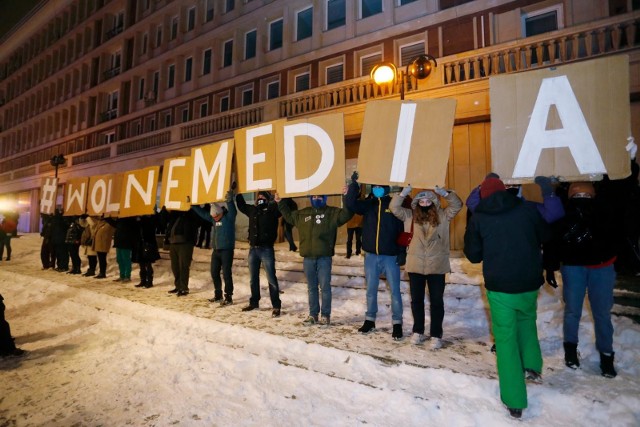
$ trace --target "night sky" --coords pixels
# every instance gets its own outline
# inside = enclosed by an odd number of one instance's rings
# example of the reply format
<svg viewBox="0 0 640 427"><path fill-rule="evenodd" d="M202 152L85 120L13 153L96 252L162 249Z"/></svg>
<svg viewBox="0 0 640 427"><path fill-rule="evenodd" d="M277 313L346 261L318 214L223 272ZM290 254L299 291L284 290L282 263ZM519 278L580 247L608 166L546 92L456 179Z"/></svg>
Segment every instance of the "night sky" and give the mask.
<svg viewBox="0 0 640 427"><path fill-rule="evenodd" d="M26 15L33 7L43 0L0 0L0 39L18 23L22 17Z"/></svg>

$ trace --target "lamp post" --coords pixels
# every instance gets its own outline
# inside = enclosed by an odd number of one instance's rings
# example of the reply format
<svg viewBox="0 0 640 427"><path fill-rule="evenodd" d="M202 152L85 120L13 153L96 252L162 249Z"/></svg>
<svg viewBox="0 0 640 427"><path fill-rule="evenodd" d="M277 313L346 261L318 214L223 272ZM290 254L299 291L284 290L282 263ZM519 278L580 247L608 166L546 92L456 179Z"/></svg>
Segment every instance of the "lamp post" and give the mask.
<svg viewBox="0 0 640 427"><path fill-rule="evenodd" d="M55 155L51 158L50 163L55 169L55 178L59 177L58 176L58 167L65 164L66 160L62 154L59 154Z"/></svg>
<svg viewBox="0 0 640 427"><path fill-rule="evenodd" d="M406 71L399 70L392 62L386 62L376 65L371 71L371 78L379 85L392 82L396 79L400 79L400 99L404 101L404 83L405 75L414 77L417 79L424 79L430 75L433 67L437 67L437 62L435 58L428 54L422 54L412 59L406 67Z"/></svg>

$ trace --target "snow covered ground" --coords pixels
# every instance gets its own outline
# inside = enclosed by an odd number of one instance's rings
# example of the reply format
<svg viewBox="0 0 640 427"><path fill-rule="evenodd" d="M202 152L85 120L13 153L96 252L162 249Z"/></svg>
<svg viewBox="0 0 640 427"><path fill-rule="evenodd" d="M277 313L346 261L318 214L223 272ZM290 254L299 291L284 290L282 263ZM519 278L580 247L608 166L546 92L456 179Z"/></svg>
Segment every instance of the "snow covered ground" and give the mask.
<svg viewBox="0 0 640 427"><path fill-rule="evenodd" d="M178 298L166 292L173 287L168 260L156 262L155 286L148 290L113 282L117 270L113 252L110 256L108 278L102 281L39 269L39 236L33 233L14 240L12 261L0 261L0 292L5 297L6 313L18 346L28 351L27 357L0 359L0 426L122 426L191 426L360 425L389 426L437 425L456 426L517 425L500 402L485 299L482 292L480 267L460 258L451 259L454 272L449 275L445 298L445 347L437 351L391 339L390 299L383 283L380 288L377 333L364 336L355 331L363 321L365 297L361 257L345 260L343 246L334 259L332 327L302 327L301 322L307 315L307 295L299 256L280 245L276 258L282 292L283 316L273 320L264 276L260 310L244 313L239 310L248 302L249 293L246 244L239 243L234 264L235 304L226 308L206 302L213 294L209 271L209 251L196 249L188 297ZM531 426L640 426L640 326L625 317L614 316L617 379L600 377L591 317L585 309L581 330L582 370L572 371L563 365L561 288L543 287L539 300L538 326L544 359L543 385L528 385L529 404L522 421ZM403 283L404 333L410 335L412 323L407 282Z"/></svg>

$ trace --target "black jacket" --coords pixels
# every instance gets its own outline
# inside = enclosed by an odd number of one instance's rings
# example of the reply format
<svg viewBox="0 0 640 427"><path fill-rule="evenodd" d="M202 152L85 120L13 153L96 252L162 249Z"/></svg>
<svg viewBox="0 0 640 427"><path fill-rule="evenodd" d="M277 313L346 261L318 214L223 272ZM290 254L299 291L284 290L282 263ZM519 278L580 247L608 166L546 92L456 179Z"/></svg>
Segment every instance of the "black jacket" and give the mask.
<svg viewBox="0 0 640 427"><path fill-rule="evenodd" d="M121 249L133 249L135 245L139 231L136 217L125 217L116 219L114 226L115 227L114 240L114 247Z"/></svg>
<svg viewBox="0 0 640 427"><path fill-rule="evenodd" d="M170 211L165 240L168 240L172 244L189 244L194 245L196 244L198 228L200 224L200 217L194 212L194 207L187 211Z"/></svg>
<svg viewBox="0 0 640 427"><path fill-rule="evenodd" d="M512 294L533 291L537 289L544 283L541 245L551 238L550 228L534 206L527 203L505 191L499 191L480 201L467 227L464 238L464 254L473 263L483 262L483 273L486 289L493 291Z"/></svg>
<svg viewBox="0 0 640 427"><path fill-rule="evenodd" d="M248 216L249 220L248 236L248 240L251 246L268 247L273 246L277 238L278 224L278 219L281 215L275 202L271 201L267 202L267 206L264 208L253 205L248 205L241 194L236 195L236 203L239 211Z"/></svg>
<svg viewBox="0 0 640 427"><path fill-rule="evenodd" d="M396 244L397 237L404 229L403 222L396 218L389 208L391 197L387 195L381 198L376 198L361 200L358 199L360 193L358 184L353 182L348 186L348 191L345 197L345 205L348 210L357 214L363 215L362 232L362 247L366 252L374 254L395 256L399 254L403 248Z"/></svg>

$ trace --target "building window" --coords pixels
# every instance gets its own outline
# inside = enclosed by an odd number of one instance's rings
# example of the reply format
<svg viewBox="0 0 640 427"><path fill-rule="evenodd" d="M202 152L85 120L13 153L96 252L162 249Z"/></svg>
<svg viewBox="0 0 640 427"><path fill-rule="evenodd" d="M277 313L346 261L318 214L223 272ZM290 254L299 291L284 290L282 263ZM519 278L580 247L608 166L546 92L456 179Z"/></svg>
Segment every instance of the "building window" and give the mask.
<svg viewBox="0 0 640 427"><path fill-rule="evenodd" d="M223 49L223 68L227 67L232 65L233 53L233 40L226 40L228 41L224 42Z"/></svg>
<svg viewBox="0 0 640 427"><path fill-rule="evenodd" d="M219 102L220 112L225 112L229 110L229 98L228 96L224 96L220 98Z"/></svg>
<svg viewBox="0 0 640 427"><path fill-rule="evenodd" d="M250 31L245 34L245 51L244 60L249 59L255 57L256 55L257 32L254 28L254 30Z"/></svg>
<svg viewBox="0 0 640 427"><path fill-rule="evenodd" d="M205 22L208 22L212 20L214 16L214 0L206 0L206 5Z"/></svg>
<svg viewBox="0 0 640 427"><path fill-rule="evenodd" d="M302 40L308 38L312 36L313 22L313 7L310 7L297 13L296 22L296 40Z"/></svg>
<svg viewBox="0 0 640 427"><path fill-rule="evenodd" d="M162 26L158 26L156 29L156 45L155 43L156 48L161 46L162 42Z"/></svg>
<svg viewBox="0 0 640 427"><path fill-rule="evenodd" d="M340 82L344 80L344 68L342 63L330 66L326 68L326 84L330 84Z"/></svg>
<svg viewBox="0 0 640 427"><path fill-rule="evenodd" d="M377 53L360 58L361 66L361 76L369 76L371 71L376 64L382 62L382 53Z"/></svg>
<svg viewBox="0 0 640 427"><path fill-rule="evenodd" d="M115 137L115 131L111 130L112 131L108 131L101 134L102 138L103 144L110 144L114 142L115 142L116 138Z"/></svg>
<svg viewBox="0 0 640 427"><path fill-rule="evenodd" d="M228 13L234 10L235 4L235 0L225 0L225 13Z"/></svg>
<svg viewBox="0 0 640 427"><path fill-rule="evenodd" d="M156 129L156 124L155 117L148 117L146 121L146 127L148 132L153 131Z"/></svg>
<svg viewBox="0 0 640 427"><path fill-rule="evenodd" d="M242 92L242 107L247 106L252 104L253 102L253 89L248 89L243 91Z"/></svg>
<svg viewBox="0 0 640 427"><path fill-rule="evenodd" d="M283 19L281 18L275 21L274 21L269 24L269 50L274 50L282 47L283 43Z"/></svg>
<svg viewBox="0 0 640 427"><path fill-rule="evenodd" d="M187 31L191 31L194 29L195 25L195 19L196 9L197 8L193 7L188 10L187 17L188 17L187 26Z"/></svg>
<svg viewBox="0 0 640 427"><path fill-rule="evenodd" d="M440 10L443 10L464 4L472 1L474 0L440 0Z"/></svg>
<svg viewBox="0 0 640 427"><path fill-rule="evenodd" d="M307 71L307 73L300 74L295 76L295 92L299 92L307 90L310 88L310 75Z"/></svg>
<svg viewBox="0 0 640 427"><path fill-rule="evenodd" d="M114 92L109 93L107 97L107 110L110 111L117 111L118 105L119 92L118 91L114 91Z"/></svg>
<svg viewBox="0 0 640 427"><path fill-rule="evenodd" d="M346 15L345 0L327 0L327 7L326 5L327 15L326 17L327 21L326 27L328 31L329 30L343 26L346 24Z"/></svg>
<svg viewBox="0 0 640 427"><path fill-rule="evenodd" d="M164 116L164 127L170 127L172 124L172 120L171 113L166 113Z"/></svg>
<svg viewBox="0 0 640 427"><path fill-rule="evenodd" d="M205 75L209 74L211 72L211 68L212 50L208 49L203 52L203 67L202 74Z"/></svg>
<svg viewBox="0 0 640 427"><path fill-rule="evenodd" d="M192 77L192 71L193 59L194 58L190 57L185 60L185 70L184 81L186 82L191 81Z"/></svg>
<svg viewBox="0 0 640 427"><path fill-rule="evenodd" d="M172 64L168 66L168 77L167 88L169 89L174 87L175 81L175 64Z"/></svg>
<svg viewBox="0 0 640 427"><path fill-rule="evenodd" d="M144 55L147 53L148 43L148 33L144 33L143 35L142 42L141 50L141 54Z"/></svg>
<svg viewBox="0 0 640 427"><path fill-rule="evenodd" d="M144 99L145 93L145 80L144 78L140 78L139 80L138 91L138 100L140 100Z"/></svg>
<svg viewBox="0 0 640 427"><path fill-rule="evenodd" d="M267 87L266 96L267 94L267 100L278 98L280 95L280 86L279 81L275 81L268 84Z"/></svg>
<svg viewBox="0 0 640 427"><path fill-rule="evenodd" d="M400 65L405 66L409 64L413 59L420 55L425 54L425 46L424 42L422 42L400 47Z"/></svg>
<svg viewBox="0 0 640 427"><path fill-rule="evenodd" d="M175 16L171 19L171 27L170 36L170 40L175 40L177 36L178 32L178 18L179 17Z"/></svg>
<svg viewBox="0 0 640 427"><path fill-rule="evenodd" d="M159 71L155 71L154 73L153 80L153 94L157 96L159 88L159 81L160 73Z"/></svg>
<svg viewBox="0 0 640 427"><path fill-rule="evenodd" d="M185 108L181 110L181 122L184 123L189 121L189 109L187 108Z"/></svg>
<svg viewBox="0 0 640 427"><path fill-rule="evenodd" d="M405 5L416 1L418 0L399 0L399 6Z"/></svg>
<svg viewBox="0 0 640 427"><path fill-rule="evenodd" d="M382 13L382 0L360 0L361 12L361 18L363 19L377 14Z"/></svg>
<svg viewBox="0 0 640 427"><path fill-rule="evenodd" d="M200 118L205 117L208 115L208 104L205 102L200 105L200 109L199 110L200 114Z"/></svg>
<svg viewBox="0 0 640 427"><path fill-rule="evenodd" d="M557 30L562 27L563 19L562 6L560 4L522 14L521 18L522 22L521 24L524 38Z"/></svg>

